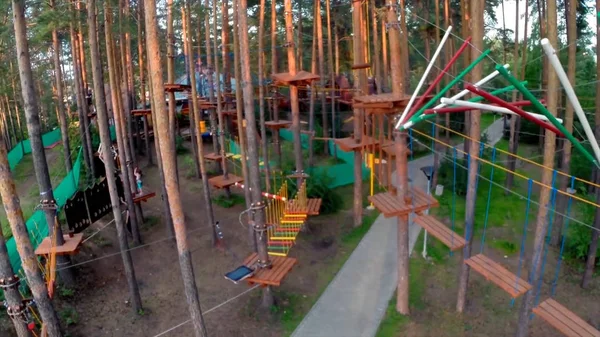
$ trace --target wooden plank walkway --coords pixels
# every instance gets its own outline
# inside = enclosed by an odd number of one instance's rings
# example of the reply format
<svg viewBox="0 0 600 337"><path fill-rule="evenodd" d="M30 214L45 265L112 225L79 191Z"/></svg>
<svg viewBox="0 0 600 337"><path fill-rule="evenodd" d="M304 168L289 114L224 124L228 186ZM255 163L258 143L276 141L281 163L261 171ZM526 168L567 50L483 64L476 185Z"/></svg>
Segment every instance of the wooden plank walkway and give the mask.
<svg viewBox="0 0 600 337"><path fill-rule="evenodd" d="M422 215L418 216L414 219L414 222L426 230L429 234L433 236L439 240L453 251L463 248L467 244L464 238L453 231L445 225L432 216L426 215Z"/></svg>
<svg viewBox="0 0 600 337"><path fill-rule="evenodd" d="M291 270L297 262L297 259L288 257L274 256L270 258L272 265L270 269L256 269L253 275L245 280L250 284L260 284L264 286L280 286L283 279ZM244 260L244 265L253 269L255 268L255 264L258 259L257 253L253 253Z"/></svg>
<svg viewBox="0 0 600 337"><path fill-rule="evenodd" d="M532 310L534 313L549 324L564 334L569 337L600 337L600 332L595 328L576 315L565 307L551 298L544 301Z"/></svg>
<svg viewBox="0 0 600 337"><path fill-rule="evenodd" d="M466 260L465 263L471 267L475 271L479 273L489 281L495 284L515 298L523 294L532 288L530 284L509 271L501 265L483 254L478 254Z"/></svg>

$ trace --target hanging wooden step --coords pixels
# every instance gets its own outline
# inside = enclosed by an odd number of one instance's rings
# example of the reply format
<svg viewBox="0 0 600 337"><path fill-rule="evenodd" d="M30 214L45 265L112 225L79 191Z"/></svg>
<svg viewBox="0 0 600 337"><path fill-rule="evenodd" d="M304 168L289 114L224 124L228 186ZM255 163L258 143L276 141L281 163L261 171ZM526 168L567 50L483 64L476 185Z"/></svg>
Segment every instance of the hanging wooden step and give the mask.
<svg viewBox="0 0 600 337"><path fill-rule="evenodd" d="M399 216L403 215L407 215L411 213L419 213L425 211L426 209L439 206L438 201L430 195L426 194L422 189L413 186L408 192L407 196L413 200L399 200L396 194L391 192L385 192L376 194L367 198L386 218Z"/></svg>
<svg viewBox="0 0 600 337"><path fill-rule="evenodd" d="M465 263L471 267L475 271L482 275L489 281L495 284L515 298L523 294L532 288L532 287L529 283L513 274L501 265L483 254L478 254L466 260Z"/></svg>
<svg viewBox="0 0 600 337"><path fill-rule="evenodd" d="M453 251L463 248L467 244L464 238L453 231L435 218L429 215L420 215L415 218L414 221L417 225L421 226L424 229L431 235L438 239Z"/></svg>
<svg viewBox="0 0 600 337"><path fill-rule="evenodd" d="M81 244L83 240L83 234L81 233L71 235L67 234L63 235L64 245L52 247L52 241L51 237L45 237L35 250L35 254L39 256L42 255L48 255L55 252L57 256L58 255L74 255L78 253Z"/></svg>
<svg viewBox="0 0 600 337"><path fill-rule="evenodd" d="M280 220L280 224L283 225L301 225L305 223L306 219L307 218L300 218L302 217L294 218L286 217L288 218L283 218Z"/></svg>
<svg viewBox="0 0 600 337"><path fill-rule="evenodd" d="M277 130L287 128L292 124L292 122L287 120L280 120L276 121L269 121L265 122L265 126L270 129Z"/></svg>
<svg viewBox="0 0 600 337"><path fill-rule="evenodd" d="M277 83L285 85L291 85L298 86L310 84L312 82L320 79L320 76L306 71L300 70L295 75L291 75L289 72L283 73L272 74L272 79Z"/></svg>
<svg viewBox="0 0 600 337"><path fill-rule="evenodd" d="M135 110L131 110L131 114L136 117L144 116L148 116L151 115L151 109L133 109Z"/></svg>
<svg viewBox="0 0 600 337"><path fill-rule="evenodd" d="M270 260L272 263L271 267L262 269L255 266L258 259L258 253L253 253L244 260L244 265L255 270L254 274L245 280L250 284L259 284L265 287L268 286L280 286L282 281L297 262L297 259L288 257L278 256L273 256Z"/></svg>
<svg viewBox="0 0 600 337"><path fill-rule="evenodd" d="M221 189L229 187L237 183L241 183L243 182L243 178L236 176L232 174L228 174L227 180L223 175L216 176L208 179L208 182L214 187L218 189Z"/></svg>
<svg viewBox="0 0 600 337"><path fill-rule="evenodd" d="M146 202L151 198L156 196L156 192L142 191L142 193L138 193L134 194L133 198L133 202L135 203Z"/></svg>
<svg viewBox="0 0 600 337"><path fill-rule="evenodd" d="M220 153L209 153L204 155L204 159L206 160L215 161L222 161L223 157ZM233 156L230 154L226 154L225 158Z"/></svg>
<svg viewBox="0 0 600 337"><path fill-rule="evenodd" d="M378 140L374 138L363 135L360 142L358 142L352 137L334 139L335 144L339 146L342 151L349 152L363 150L363 149L375 146L378 144Z"/></svg>
<svg viewBox="0 0 600 337"><path fill-rule="evenodd" d="M300 232L301 226L296 226L294 227L279 227L275 229L275 233L296 233Z"/></svg>
<svg viewBox="0 0 600 337"><path fill-rule="evenodd" d="M322 202L322 199L318 198L310 198L306 200L306 204L302 205L299 201L295 199L289 201L285 210L285 213L290 215L295 214L318 215L319 213Z"/></svg>
<svg viewBox="0 0 600 337"><path fill-rule="evenodd" d="M366 95L353 97L354 107L365 109L366 114L386 114L397 113L406 107L411 97L410 95L399 95L391 93L385 93L387 94L370 95ZM429 99L433 96L428 96L427 99Z"/></svg>
<svg viewBox="0 0 600 337"><path fill-rule="evenodd" d="M565 307L553 299L550 298L544 301L532 310L534 313L545 321L568 337L600 337L600 332L595 328L576 315Z"/></svg>
<svg viewBox="0 0 600 337"><path fill-rule="evenodd" d="M182 92L191 90L191 86L190 85L180 84L164 83L165 92Z"/></svg>
<svg viewBox="0 0 600 337"><path fill-rule="evenodd" d="M371 65L368 63L363 63L359 64L355 64L350 67L354 70L362 69L366 69L371 68Z"/></svg>

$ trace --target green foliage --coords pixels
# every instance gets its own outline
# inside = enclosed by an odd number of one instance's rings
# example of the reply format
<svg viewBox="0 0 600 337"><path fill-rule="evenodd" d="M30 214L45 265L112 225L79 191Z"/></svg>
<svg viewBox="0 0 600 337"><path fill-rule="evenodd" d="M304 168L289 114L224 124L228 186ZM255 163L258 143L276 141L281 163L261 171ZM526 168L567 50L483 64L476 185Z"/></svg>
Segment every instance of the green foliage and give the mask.
<svg viewBox="0 0 600 337"><path fill-rule="evenodd" d="M242 196L235 194L231 194L231 198L227 198L227 196L223 194L214 197L212 197L212 202L224 208L230 208L238 204L242 204L246 201L245 200Z"/></svg>
<svg viewBox="0 0 600 337"><path fill-rule="evenodd" d="M441 162L438 174L438 183L445 186L445 189L449 189L451 194L454 184L457 196L466 196L467 189L468 171L463 167L467 167L467 162L466 158L456 158L456 170L455 167L454 160L451 158L444 158Z"/></svg>
<svg viewBox="0 0 600 337"><path fill-rule="evenodd" d="M176 136L175 140L176 152L179 156L179 154L184 154L188 152L188 150L184 145L184 141L183 137L179 136Z"/></svg>
<svg viewBox="0 0 600 337"><path fill-rule="evenodd" d="M59 289L59 293L62 298L73 298L75 294L75 292L73 289L65 287L62 287Z"/></svg>
<svg viewBox="0 0 600 337"><path fill-rule="evenodd" d="M59 312L59 317L63 320L67 327L72 325L76 325L78 323L78 319L79 319L78 313L75 308L71 307L67 307L63 309Z"/></svg>
<svg viewBox="0 0 600 337"><path fill-rule="evenodd" d="M567 237L565 241L564 254L565 257L574 260L585 261L588 255L589 247L591 241L592 231L589 227L578 224L571 223L568 229ZM582 222L589 224L594 223L595 211L595 207L587 204L581 204L579 208ZM600 252L600 249L596 252Z"/></svg>
<svg viewBox="0 0 600 337"><path fill-rule="evenodd" d="M512 242L505 240L493 240L491 244L494 248L498 249L508 255L516 253L518 250L518 248L516 244Z"/></svg>

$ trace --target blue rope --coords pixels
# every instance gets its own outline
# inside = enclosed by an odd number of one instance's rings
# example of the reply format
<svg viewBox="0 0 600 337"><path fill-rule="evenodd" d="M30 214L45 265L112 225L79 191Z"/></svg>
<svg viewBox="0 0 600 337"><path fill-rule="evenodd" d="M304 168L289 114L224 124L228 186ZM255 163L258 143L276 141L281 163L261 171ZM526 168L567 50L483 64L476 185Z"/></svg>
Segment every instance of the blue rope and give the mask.
<svg viewBox="0 0 600 337"><path fill-rule="evenodd" d="M529 214L531 203L531 199L533 183L533 179L528 179L528 185L527 200L525 214L525 219L523 228L522 235L520 250L518 267L517 271L517 275L515 281L515 290L518 284L518 280L520 277L523 261L525 251L525 247L527 234L527 230L529 219ZM511 299L511 307L514 306L515 298Z"/></svg>
<svg viewBox="0 0 600 337"><path fill-rule="evenodd" d="M475 185L475 191L479 190L478 189L479 177L480 177L481 169L482 165L481 165L480 161L477 161L477 173ZM483 156L484 148L485 148L484 143L480 142L479 157L480 158L484 157ZM475 196L475 200L477 200L476 195Z"/></svg>
<svg viewBox="0 0 600 337"><path fill-rule="evenodd" d="M536 293L535 304L536 305L538 304L539 300L545 267L552 230L553 224L553 220L556 198L557 190L555 187L557 172L556 170L553 171L552 186L552 190L550 204L551 204L548 216L548 227L546 235L545 245L543 246L544 252L542 262L541 272L539 276L539 280L536 280L538 284Z"/></svg>
<svg viewBox="0 0 600 337"><path fill-rule="evenodd" d="M413 153L413 140L412 129L409 129L409 144L410 154L410 158L412 161L414 156Z"/></svg>
<svg viewBox="0 0 600 337"><path fill-rule="evenodd" d="M456 147L453 147L453 190L452 199L451 220L451 225L453 233L455 232L455 227L456 207L456 181L457 161L456 163L457 156L457 152ZM453 245L454 234L453 236L452 234L451 243ZM450 257L451 255L452 257L453 253L450 249Z"/></svg>
<svg viewBox="0 0 600 337"><path fill-rule="evenodd" d="M491 168L490 178L490 182L488 192L488 197L484 222L484 228L483 230L481 244L480 253L483 253L484 248L486 231L489 218L489 212L491 201L491 196L493 184L494 169L494 165L492 165ZM496 148L494 147L492 151L492 163L495 163L496 157Z"/></svg>
<svg viewBox="0 0 600 337"><path fill-rule="evenodd" d="M569 217L571 209L572 202L572 198L569 193L569 196L566 213L564 227L561 236L561 245L557 265L555 273L555 277L552 285L551 296L552 297L555 295L557 283L558 283L558 278L561 265L562 259L566 238L568 232L568 228L570 217ZM571 189L574 189L575 178L573 175L571 178Z"/></svg>

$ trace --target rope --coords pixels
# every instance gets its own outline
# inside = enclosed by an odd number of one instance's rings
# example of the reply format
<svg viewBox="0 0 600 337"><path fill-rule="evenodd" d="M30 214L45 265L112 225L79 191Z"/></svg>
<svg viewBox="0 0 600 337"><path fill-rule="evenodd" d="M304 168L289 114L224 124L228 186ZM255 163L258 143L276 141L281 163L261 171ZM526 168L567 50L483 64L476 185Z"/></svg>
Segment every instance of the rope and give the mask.
<svg viewBox="0 0 600 337"><path fill-rule="evenodd" d="M515 291L518 286L518 280L520 277L523 261L525 250L525 246L527 233L527 229L529 220L529 214L531 203L531 197L533 184L533 180L529 179L528 181L528 185L527 200L525 214L525 220L523 228L519 258L519 260L515 282ZM511 299L511 307L514 306L515 298Z"/></svg>
<svg viewBox="0 0 600 337"><path fill-rule="evenodd" d="M85 243L86 242L99 233L115 221L114 217L112 220L95 232L91 235L85 239L83 240L81 244ZM121 214L122 214L126 211L122 211Z"/></svg>
<svg viewBox="0 0 600 337"><path fill-rule="evenodd" d="M213 311L246 294L255 289L259 286L258 284L254 286L235 296L231 298L204 312L203 315L206 315ZM192 321L189 319L170 328L160 333L155 335L154 337L157 337L162 336Z"/></svg>
<svg viewBox="0 0 600 337"><path fill-rule="evenodd" d="M551 295L552 298L555 295L557 283L558 283L558 278L561 265L563 258L562 258L567 235L568 231L569 219L568 216L565 220L565 224L562 232L561 245L554 279L552 284ZM572 198L569 198L568 201L566 213L569 215L571 210L572 202ZM574 190L574 180L572 177L571 182L571 190Z"/></svg>
<svg viewBox="0 0 600 337"><path fill-rule="evenodd" d="M493 184L490 182L488 192L488 197L484 222L484 227L482 235L480 253L484 254L483 253L485 240L487 226L489 218L489 213L491 201L491 195ZM495 147L492 153L492 162L494 162L496 158L496 154ZM494 181L493 180L494 172L494 167L492 167L491 170L490 177L490 181Z"/></svg>

